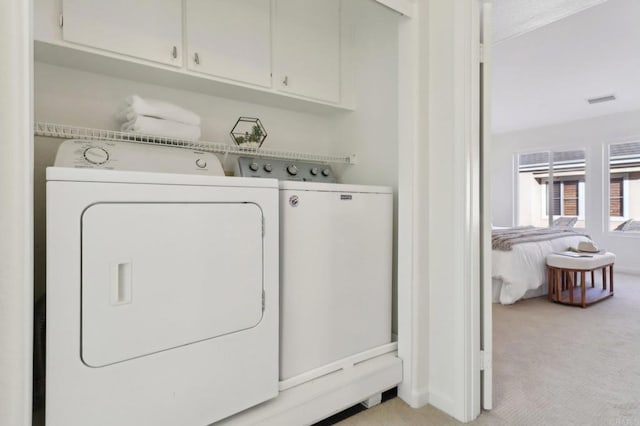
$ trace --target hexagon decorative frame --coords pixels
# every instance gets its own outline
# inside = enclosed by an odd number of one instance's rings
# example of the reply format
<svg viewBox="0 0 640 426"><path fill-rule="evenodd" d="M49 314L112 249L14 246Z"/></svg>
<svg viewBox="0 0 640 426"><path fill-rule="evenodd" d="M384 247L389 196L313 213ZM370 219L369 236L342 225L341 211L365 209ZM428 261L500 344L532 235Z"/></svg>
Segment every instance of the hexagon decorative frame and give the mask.
<svg viewBox="0 0 640 426"><path fill-rule="evenodd" d="M230 135L235 143L239 146L257 149L261 147L267 137L267 133L259 118L244 117L240 117L230 132Z"/></svg>

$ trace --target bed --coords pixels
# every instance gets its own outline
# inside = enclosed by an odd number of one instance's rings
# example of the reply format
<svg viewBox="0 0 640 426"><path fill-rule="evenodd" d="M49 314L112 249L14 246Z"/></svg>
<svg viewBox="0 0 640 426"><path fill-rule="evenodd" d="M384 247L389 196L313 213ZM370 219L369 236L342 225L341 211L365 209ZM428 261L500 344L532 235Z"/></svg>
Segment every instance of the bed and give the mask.
<svg viewBox="0 0 640 426"><path fill-rule="evenodd" d="M566 228L559 229L549 228L520 227L516 228L508 228L494 229L492 235L492 269L493 303L512 304L521 299L540 296L547 293L545 264L547 255L553 252L565 251L570 247L576 247L580 241L591 241L589 237L575 230ZM499 237L507 235L506 242Z"/></svg>

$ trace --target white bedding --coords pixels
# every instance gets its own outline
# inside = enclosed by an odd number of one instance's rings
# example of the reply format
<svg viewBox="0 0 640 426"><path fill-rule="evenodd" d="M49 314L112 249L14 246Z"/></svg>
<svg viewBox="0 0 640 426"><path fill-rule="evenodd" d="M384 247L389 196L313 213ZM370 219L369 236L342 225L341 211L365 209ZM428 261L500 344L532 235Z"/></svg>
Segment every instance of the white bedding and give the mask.
<svg viewBox="0 0 640 426"><path fill-rule="evenodd" d="M581 241L591 241L586 236L569 236L546 241L515 244L510 251L492 250L492 275L494 288L493 295L494 303L511 304L524 297L535 297L546 293L546 256L553 252L566 250L571 246L575 247Z"/></svg>

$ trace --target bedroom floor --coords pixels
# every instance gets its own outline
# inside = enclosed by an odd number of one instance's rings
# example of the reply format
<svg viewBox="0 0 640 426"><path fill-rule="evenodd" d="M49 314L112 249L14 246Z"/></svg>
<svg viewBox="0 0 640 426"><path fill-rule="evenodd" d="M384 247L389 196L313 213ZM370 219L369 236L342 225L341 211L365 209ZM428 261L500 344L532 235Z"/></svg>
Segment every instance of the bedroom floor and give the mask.
<svg viewBox="0 0 640 426"><path fill-rule="evenodd" d="M470 425L640 425L640 276L615 274L615 296L585 309L549 303L545 297L520 301L513 305L494 305L494 409L484 413ZM414 411L397 397L338 423L342 426L405 425L457 425L461 423L430 406Z"/></svg>

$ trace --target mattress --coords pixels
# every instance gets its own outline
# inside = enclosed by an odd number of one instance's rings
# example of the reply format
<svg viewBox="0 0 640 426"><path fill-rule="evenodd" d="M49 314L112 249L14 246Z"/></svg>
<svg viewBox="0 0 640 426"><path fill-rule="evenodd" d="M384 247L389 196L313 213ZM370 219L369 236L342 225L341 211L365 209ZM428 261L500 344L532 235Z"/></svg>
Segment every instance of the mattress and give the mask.
<svg viewBox="0 0 640 426"><path fill-rule="evenodd" d="M551 240L518 244L514 245L510 251L492 250L493 299L494 303L511 304L523 298L534 297L546 294L547 280L545 264L547 255L553 252L565 251L572 246L576 246L581 241L591 241L588 237L576 235Z"/></svg>

